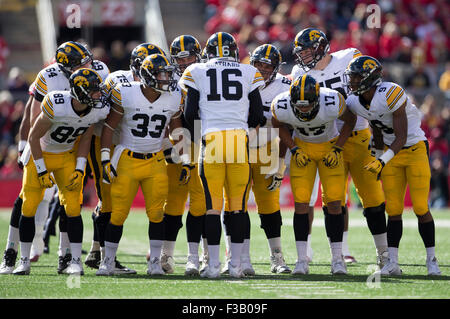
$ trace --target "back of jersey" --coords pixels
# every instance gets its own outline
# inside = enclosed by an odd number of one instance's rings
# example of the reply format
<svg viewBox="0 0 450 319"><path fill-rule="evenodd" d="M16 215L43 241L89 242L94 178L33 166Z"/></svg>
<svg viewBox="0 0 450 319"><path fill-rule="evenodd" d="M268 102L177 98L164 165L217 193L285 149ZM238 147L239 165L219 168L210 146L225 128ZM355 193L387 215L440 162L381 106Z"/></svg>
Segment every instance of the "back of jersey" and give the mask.
<svg viewBox="0 0 450 319"><path fill-rule="evenodd" d="M260 73L253 66L233 61L227 58L214 58L205 63L197 63L190 66L186 69L180 81L181 87L191 87L200 92L199 105L199 114L202 126L202 135L212 132L236 129L241 129L248 130L249 101L248 96L253 90L264 84L264 80Z"/></svg>

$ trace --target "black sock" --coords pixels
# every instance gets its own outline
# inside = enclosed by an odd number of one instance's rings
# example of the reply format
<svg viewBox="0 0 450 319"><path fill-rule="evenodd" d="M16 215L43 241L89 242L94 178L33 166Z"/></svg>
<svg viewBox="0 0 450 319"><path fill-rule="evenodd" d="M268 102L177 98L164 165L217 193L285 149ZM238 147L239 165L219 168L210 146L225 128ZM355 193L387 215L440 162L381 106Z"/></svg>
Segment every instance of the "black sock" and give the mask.
<svg viewBox="0 0 450 319"><path fill-rule="evenodd" d="M104 247L104 245L106 229L110 221L111 217L111 212L106 212L102 213L100 212L95 216L94 223L94 227L97 231L97 236L99 243L101 247ZM95 241L95 236L94 239Z"/></svg>
<svg viewBox="0 0 450 319"><path fill-rule="evenodd" d="M175 216L164 214L164 224L165 228L164 233L165 238L164 239L168 241L176 241L177 236L180 228L183 226L182 221L182 215L176 216Z"/></svg>
<svg viewBox="0 0 450 319"><path fill-rule="evenodd" d="M244 239L250 239L251 228L251 224L249 215L247 211L243 213L244 215L245 228L244 235Z"/></svg>
<svg viewBox="0 0 450 319"><path fill-rule="evenodd" d="M307 239L309 231L309 218L308 214L298 214L294 213L293 220L294 236L295 234L295 241L307 241Z"/></svg>
<svg viewBox="0 0 450 319"><path fill-rule="evenodd" d="M394 247L398 248L402 235L402 228L403 230L402 220L394 220L388 219L387 228L387 237L388 247Z"/></svg>
<svg viewBox="0 0 450 319"><path fill-rule="evenodd" d="M436 246L435 245L435 227L434 220L429 221L431 222L421 223L419 221L418 226L419 232L422 238L425 248L432 247Z"/></svg>
<svg viewBox="0 0 450 319"><path fill-rule="evenodd" d="M189 211L188 214L186 218L186 227L187 241L190 242L199 243L202 235L202 232L205 219L205 215L197 216L192 215Z"/></svg>
<svg viewBox="0 0 450 319"><path fill-rule="evenodd" d="M163 219L164 220L159 223L149 222L148 231L148 236L150 240L164 240L165 236L165 220Z"/></svg>
<svg viewBox="0 0 450 319"><path fill-rule="evenodd" d="M282 219L280 211L277 211L271 214L259 214L260 220L261 220L261 224L260 226L264 231L266 235L267 239L276 238L281 236L281 233Z"/></svg>
<svg viewBox="0 0 450 319"><path fill-rule="evenodd" d="M224 211L223 216L223 224L226 236L230 236L230 217L232 213L231 211Z"/></svg>
<svg viewBox="0 0 450 319"><path fill-rule="evenodd" d="M220 245L221 233L221 224L220 215L216 215L210 214L205 216L205 237L203 237L207 239L208 245Z"/></svg>
<svg viewBox="0 0 450 319"><path fill-rule="evenodd" d="M330 242L342 242L343 238L344 224L344 216L341 212L341 214L333 214L325 213L325 227L327 231L327 236L330 238Z"/></svg>
<svg viewBox="0 0 450 319"><path fill-rule="evenodd" d="M62 205L60 205L58 209L60 219L59 220L59 226L60 232L67 232L67 217L64 206Z"/></svg>
<svg viewBox="0 0 450 319"><path fill-rule="evenodd" d="M35 223L34 216L32 217L26 217L22 215L21 216L19 222L19 230L20 242L25 242L30 243L33 241L35 233Z"/></svg>
<svg viewBox="0 0 450 319"><path fill-rule="evenodd" d="M15 228L19 228L19 224L21 215L23 200L19 197L18 196L16 200L15 200L13 208L11 214L10 222L10 226L14 227Z"/></svg>
<svg viewBox="0 0 450 319"><path fill-rule="evenodd" d="M93 241L97 242L101 241L99 239L97 226L96 223L97 213L94 211L92 214L93 228Z"/></svg>
<svg viewBox="0 0 450 319"><path fill-rule="evenodd" d="M74 217L68 217L67 220L67 230L68 236L70 243L82 243L83 235L83 223L81 215L80 216Z"/></svg>
<svg viewBox="0 0 450 319"><path fill-rule="evenodd" d="M107 226L105 234L105 241L107 241L113 243L119 243L122 236L123 230L123 225L117 226L110 223Z"/></svg>
<svg viewBox="0 0 450 319"><path fill-rule="evenodd" d="M246 217L244 213L242 212L238 212L234 213L234 212L230 214L229 225L229 234L231 238L231 242L234 243L243 243L244 241L245 234L246 228Z"/></svg>

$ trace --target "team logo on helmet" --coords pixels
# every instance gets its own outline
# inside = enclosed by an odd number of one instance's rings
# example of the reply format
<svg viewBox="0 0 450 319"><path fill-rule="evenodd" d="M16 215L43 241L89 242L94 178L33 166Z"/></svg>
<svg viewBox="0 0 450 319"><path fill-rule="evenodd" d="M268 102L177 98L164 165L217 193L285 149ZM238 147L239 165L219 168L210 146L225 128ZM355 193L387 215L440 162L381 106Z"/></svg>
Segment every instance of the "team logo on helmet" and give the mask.
<svg viewBox="0 0 450 319"><path fill-rule="evenodd" d="M148 49L143 46L142 46L138 48L136 52L137 52L137 56L140 57L146 57L148 54Z"/></svg>
<svg viewBox="0 0 450 319"><path fill-rule="evenodd" d="M311 30L309 33L309 38L312 42L313 41L320 38L321 36L319 31L317 30Z"/></svg>
<svg viewBox="0 0 450 319"><path fill-rule="evenodd" d="M71 47L67 45L64 50L65 50L66 53L70 53L71 51Z"/></svg>
<svg viewBox="0 0 450 319"><path fill-rule="evenodd" d="M74 82L75 86L78 86L89 87L89 83L87 79L85 77L81 76L78 76L74 78ZM84 75L88 75L89 73L89 71L88 70L84 70L83 73Z"/></svg>
<svg viewBox="0 0 450 319"><path fill-rule="evenodd" d="M366 70L367 70L371 69L376 68L377 64L374 60L370 59L367 59L363 64L363 69Z"/></svg>
<svg viewBox="0 0 450 319"><path fill-rule="evenodd" d="M69 63L68 58L66 54L62 52L58 52L57 57L57 62L64 64L68 64Z"/></svg>
<svg viewBox="0 0 450 319"><path fill-rule="evenodd" d="M145 60L143 61L145 62L143 62L141 67L144 68L149 69L153 69L153 62L152 64L151 60L147 59Z"/></svg>

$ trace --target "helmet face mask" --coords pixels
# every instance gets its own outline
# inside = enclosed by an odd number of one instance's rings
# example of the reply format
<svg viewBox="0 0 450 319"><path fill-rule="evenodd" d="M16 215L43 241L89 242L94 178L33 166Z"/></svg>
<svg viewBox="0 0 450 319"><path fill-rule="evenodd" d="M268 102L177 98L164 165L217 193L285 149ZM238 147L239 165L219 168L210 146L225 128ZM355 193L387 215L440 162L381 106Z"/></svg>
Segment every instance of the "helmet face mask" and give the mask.
<svg viewBox="0 0 450 319"><path fill-rule="evenodd" d="M173 79L173 74L175 71L175 67L169 63L168 59L159 54L153 54L144 59L140 69L139 76L142 83L147 87L149 87L159 92L171 92L175 90L177 85L177 81Z"/></svg>
<svg viewBox="0 0 450 319"><path fill-rule="evenodd" d="M270 84L275 78L281 66L282 62L281 55L279 51L274 45L265 44L256 48L253 52L250 57L250 64L256 67L261 74L264 78L266 85Z"/></svg>
<svg viewBox="0 0 450 319"><path fill-rule="evenodd" d="M171 42L170 49L170 53L172 60L172 64L176 67L176 72L180 77L185 70L190 64L201 62L201 48L200 44L196 38L190 35L180 35Z"/></svg>
<svg viewBox="0 0 450 319"><path fill-rule="evenodd" d="M376 86L382 82L382 68L380 63L375 59L371 57L367 56L361 56L352 60L349 64L344 74L344 81L348 88L351 93L358 96L366 92L372 88L372 87Z"/></svg>
<svg viewBox="0 0 450 319"><path fill-rule="evenodd" d="M306 72L314 68L319 61L328 53L329 49L329 43L324 33L318 29L310 28L301 31L296 35L294 45L293 53L295 57L295 62Z"/></svg>
<svg viewBox="0 0 450 319"><path fill-rule="evenodd" d="M93 60L93 55L85 46L80 43L72 41L68 41L60 45L56 51L55 58L56 62L63 73L68 79L74 71L80 68L86 67L90 67L90 64Z"/></svg>
<svg viewBox="0 0 450 319"><path fill-rule="evenodd" d="M236 42L233 36L226 32L217 32L212 35L207 41L206 46L206 54L208 59L219 58L230 58L239 63L239 50Z"/></svg>
<svg viewBox="0 0 450 319"><path fill-rule="evenodd" d="M87 108L84 113L88 113L92 108L103 108L106 104L106 100L105 89L100 76L93 70L85 68L82 68L72 73L69 79L71 96L82 104L87 105Z"/></svg>

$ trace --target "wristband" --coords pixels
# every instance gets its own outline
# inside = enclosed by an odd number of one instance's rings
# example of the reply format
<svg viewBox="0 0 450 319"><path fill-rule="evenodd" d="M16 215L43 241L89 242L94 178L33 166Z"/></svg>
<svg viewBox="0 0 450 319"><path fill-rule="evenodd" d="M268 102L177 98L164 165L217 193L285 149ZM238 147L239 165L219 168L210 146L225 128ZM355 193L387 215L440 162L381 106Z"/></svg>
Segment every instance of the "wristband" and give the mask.
<svg viewBox="0 0 450 319"><path fill-rule="evenodd" d="M76 170L80 170L80 171L84 172L87 160L85 157L77 157Z"/></svg>
<svg viewBox="0 0 450 319"><path fill-rule="evenodd" d="M290 150L291 154L294 155L297 149L300 149L298 148L300 147L296 146L291 149Z"/></svg>
<svg viewBox="0 0 450 319"><path fill-rule="evenodd" d="M37 170L37 173L40 174L47 170L46 169L45 163L43 158L38 159L34 160L35 165Z"/></svg>
<svg viewBox="0 0 450 319"><path fill-rule="evenodd" d="M110 161L110 149L108 148L102 148L101 151L101 162L108 161Z"/></svg>
<svg viewBox="0 0 450 319"><path fill-rule="evenodd" d="M382 154L379 158L379 160L382 160L386 165L395 155L395 153L390 149L387 150L387 151Z"/></svg>
<svg viewBox="0 0 450 319"><path fill-rule="evenodd" d="M25 140L20 140L18 144L18 151L19 153L23 152L24 149L26 145L27 141Z"/></svg>
<svg viewBox="0 0 450 319"><path fill-rule="evenodd" d="M180 156L181 162L184 165L190 165L190 158L189 154L183 154Z"/></svg>

